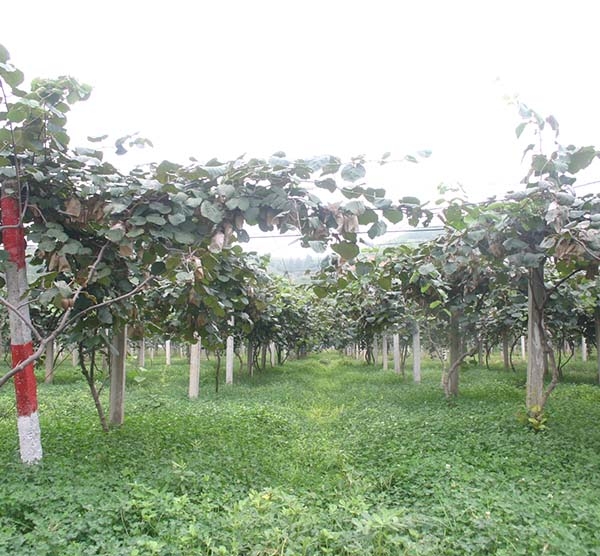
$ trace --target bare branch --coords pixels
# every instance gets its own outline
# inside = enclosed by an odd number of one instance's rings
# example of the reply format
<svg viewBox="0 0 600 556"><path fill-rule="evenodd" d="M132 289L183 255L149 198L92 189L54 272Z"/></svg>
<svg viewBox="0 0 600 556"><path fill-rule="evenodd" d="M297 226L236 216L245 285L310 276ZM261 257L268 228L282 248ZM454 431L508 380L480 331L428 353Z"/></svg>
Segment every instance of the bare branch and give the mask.
<svg viewBox="0 0 600 556"><path fill-rule="evenodd" d="M6 307L16 315L31 331L35 335L36 340L41 341L42 337L36 327L27 319L23 316L19 310L19 307L16 307L6 300L0 296L0 305L4 305Z"/></svg>
<svg viewBox="0 0 600 556"><path fill-rule="evenodd" d="M120 296L86 308L78 313L70 319L67 323L68 326L73 322L77 320L82 316L92 311L100 308L106 306L122 301L138 293L155 277L150 276L142 282L132 290Z"/></svg>

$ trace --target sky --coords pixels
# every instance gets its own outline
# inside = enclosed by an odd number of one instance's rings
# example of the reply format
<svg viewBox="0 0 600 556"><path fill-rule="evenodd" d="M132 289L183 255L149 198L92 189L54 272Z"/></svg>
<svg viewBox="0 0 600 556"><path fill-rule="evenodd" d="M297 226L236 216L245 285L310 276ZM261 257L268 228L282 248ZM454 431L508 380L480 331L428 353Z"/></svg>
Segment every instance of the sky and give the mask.
<svg viewBox="0 0 600 556"><path fill-rule="evenodd" d="M527 141L517 141L514 130L520 119L506 98L515 96L542 114L553 114L561 124L561 142L579 145L600 144L600 81L597 24L600 7L595 0L521 0L453 1L223 0L117 1L13 0L0 39L17 66L30 78L69 74L94 87L91 99L72 110L69 127L75 145L85 144L85 137L109 134L113 139L135 132L153 141L154 149L132 153L117 162L125 166L166 159L184 163L188 158L229 160L243 154L264 157L281 150L294 159L329 153L345 158L360 154L376 159L389 150L395 160L421 149L430 149L433 155L421 164L393 164L370 172L371 185L385 187L392 198L408 195L434 201L439 183L461 184L472 200L518 188L525 169L519 160ZM586 182L600 177L600 167L586 175ZM596 183L585 190L596 191Z"/></svg>

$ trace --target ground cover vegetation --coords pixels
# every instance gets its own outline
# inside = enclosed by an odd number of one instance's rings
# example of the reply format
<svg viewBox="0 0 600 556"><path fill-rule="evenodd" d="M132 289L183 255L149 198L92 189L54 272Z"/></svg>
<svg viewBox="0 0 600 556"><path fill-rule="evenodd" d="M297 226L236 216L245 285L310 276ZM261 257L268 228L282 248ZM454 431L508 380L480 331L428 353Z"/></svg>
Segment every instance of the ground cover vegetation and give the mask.
<svg viewBox="0 0 600 556"><path fill-rule="evenodd" d="M429 152L367 161L363 155L344 160L332 155L290 161L281 151L265 159L150 164L125 174L105 160L106 137L90 137L86 148L70 148L66 125L71 104L87 99L91 89L68 77L24 83L24 77L0 45L0 211L3 248L0 253L1 348L13 357L0 376L0 429L3 462L0 547L10 554L587 554L597 552L597 436L594 431L600 374L600 193L578 195L576 177L600 156L593 146L560 145L558 121L515 101L520 120L515 134L531 139L523 154L530 164L519 191L475 204L447 186L435 208L410 195L391 200L384 189L368 185L367 168L372 164L415 163ZM265 231L296 231L302 244L323 255L318 273L300 284L268 273L268 260L242 250L250 225ZM388 222L427 226L436 217L438 235L423 243L360 251L364 233L372 240L386 232ZM234 386L222 384L222 360L233 362L233 345L240 359ZM198 398L195 365L199 342L211 356L202 373L202 395ZM149 141L129 135L113 143L118 155ZM171 364L171 342L190 354L188 361ZM45 360L46 370L38 401L35 362ZM395 374L378 355L392 341ZM37 466L17 465L13 418L16 408L21 462ZM325 204L316 193L336 194L339 201ZM40 422L48 434L43 465ZM513 355L519 341L527 372ZM14 378L16 399L1 387ZM596 347L596 363L586 363L587 350ZM78 368L57 364L66 353ZM503 373L494 370L501 345ZM164 345L164 366L153 357ZM405 380L411 355L414 380ZM136 361L125 359L131 348L139 352ZM426 351L434 357L421 372ZM577 367L576 350L587 367ZM151 348L150 367L143 360Z"/></svg>
<svg viewBox="0 0 600 556"><path fill-rule="evenodd" d="M13 394L0 391L0 456L4 466L0 483L0 553L21 555L148 554L296 555L301 554L385 555L398 554L596 554L600 545L597 523L600 516L598 465L600 401L593 365L573 364L568 378L547 404L552 424L539 434L519 424L526 378L524 367L506 372L498 358L493 358L491 370L471 365L463 371L461 398L452 404L440 397L438 363L426 362L421 385L330 351L256 373L252 380L244 373L235 385L214 391L214 362L203 362L200 400L186 398L187 360L177 360L168 368L158 358L145 369L132 372L128 380L128 414L125 426L103 434L79 370L66 365L58 368L53 385L40 385L40 406L48 451L42 465L24 468L18 461L12 414Z"/></svg>

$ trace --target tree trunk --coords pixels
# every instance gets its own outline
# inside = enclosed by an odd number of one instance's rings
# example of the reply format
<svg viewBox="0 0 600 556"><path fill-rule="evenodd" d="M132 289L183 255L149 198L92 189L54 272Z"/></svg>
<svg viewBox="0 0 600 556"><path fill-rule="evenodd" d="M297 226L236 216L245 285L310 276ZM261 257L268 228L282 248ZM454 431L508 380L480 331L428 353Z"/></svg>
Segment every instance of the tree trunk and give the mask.
<svg viewBox="0 0 600 556"><path fill-rule="evenodd" d="M124 420L125 387L126 379L126 362L127 340L127 329L126 325L120 330L114 330L111 342L110 358L109 362L110 368L109 416L109 424L112 426L119 426L123 424Z"/></svg>
<svg viewBox="0 0 600 556"><path fill-rule="evenodd" d="M386 371L388 370L388 336L383 334L382 339L382 362L383 370Z"/></svg>
<svg viewBox="0 0 600 556"><path fill-rule="evenodd" d="M261 362L260 367L262 371L266 371L266 362L268 345L265 342L261 347Z"/></svg>
<svg viewBox="0 0 600 556"><path fill-rule="evenodd" d="M528 344L527 348L528 354L526 393L526 407L535 414L542 410L543 402L544 376L546 367L545 362L547 360L545 346L543 317L546 293L544 282L544 263L536 268L529 269L528 274Z"/></svg>
<svg viewBox="0 0 600 556"><path fill-rule="evenodd" d="M419 326L415 323L412 337L413 343L412 352L413 350L413 380L416 384L421 382L421 356L420 333Z"/></svg>
<svg viewBox="0 0 600 556"><path fill-rule="evenodd" d="M378 346L378 341L376 335L373 340L372 352L374 365L377 365L379 357Z"/></svg>
<svg viewBox="0 0 600 556"><path fill-rule="evenodd" d="M393 334L393 351L394 369L395 373L400 374L401 372L401 366L400 345L400 341L399 334Z"/></svg>
<svg viewBox="0 0 600 556"><path fill-rule="evenodd" d="M598 380L600 384L600 306L597 306L595 312L595 326L596 348L597 362Z"/></svg>
<svg viewBox="0 0 600 556"><path fill-rule="evenodd" d="M31 323L29 304L27 273L25 254L26 241L21 220L20 185L17 179L1 179L0 184L2 188L0 201L2 224L2 238L4 249L8 254L8 259L5 264L5 278L8 302L18 310L9 310L9 321L11 341L11 356L13 368L33 354ZM23 463L33 464L42 460L41 434L38 414L37 385L32 362L14 376L20 456Z"/></svg>
<svg viewBox="0 0 600 556"><path fill-rule="evenodd" d="M508 335L505 331L502 335L502 345L503 365L505 370L508 370L510 368L509 345Z"/></svg>
<svg viewBox="0 0 600 556"><path fill-rule="evenodd" d="M586 338L582 335L581 340L581 341L582 362L587 362L587 345Z"/></svg>
<svg viewBox="0 0 600 556"><path fill-rule="evenodd" d="M525 336L521 336L521 352L523 361L527 361L526 344L526 340Z"/></svg>
<svg viewBox="0 0 600 556"><path fill-rule="evenodd" d="M170 340L166 340L165 345L165 362L166 366L170 366L171 364L171 342Z"/></svg>
<svg viewBox="0 0 600 556"><path fill-rule="evenodd" d="M254 371L254 348L253 344L251 340L248 340L247 351L247 363L248 373L250 377L253 377Z"/></svg>
<svg viewBox="0 0 600 556"><path fill-rule="evenodd" d="M234 356L234 336L228 336L226 342L226 384L230 385L233 384L233 378Z"/></svg>
<svg viewBox="0 0 600 556"><path fill-rule="evenodd" d="M460 357L460 337L459 316L456 311L453 311L450 319L449 343L450 347L450 355L447 392L447 396L452 397L457 397L459 393L459 368L460 364L457 364Z"/></svg>
<svg viewBox="0 0 600 556"><path fill-rule="evenodd" d="M54 342L50 342L46 344L45 363L45 377L44 382L47 384L51 384L53 380L54 368L54 349L55 345Z"/></svg>
<svg viewBox="0 0 600 556"><path fill-rule="evenodd" d="M198 341L190 346L190 360L189 383L188 395L190 399L195 399L199 397L200 362L201 341L199 338Z"/></svg>
<svg viewBox="0 0 600 556"><path fill-rule="evenodd" d="M96 352L94 348L90 355L90 359L89 368L86 367L85 358L82 351L80 355L78 352L78 363L83 374L88 384L99 418L103 432L109 432L109 428L100 398L100 390L96 387L95 374L95 370L96 366L95 359ZM81 343L77 349L82 350Z"/></svg>

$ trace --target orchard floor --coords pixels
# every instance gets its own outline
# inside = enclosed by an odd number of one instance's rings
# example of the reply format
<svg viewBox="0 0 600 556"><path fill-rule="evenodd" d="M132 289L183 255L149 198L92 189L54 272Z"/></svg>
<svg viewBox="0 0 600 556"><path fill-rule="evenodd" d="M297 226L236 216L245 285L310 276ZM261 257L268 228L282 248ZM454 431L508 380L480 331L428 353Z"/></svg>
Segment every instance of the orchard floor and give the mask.
<svg viewBox="0 0 600 556"><path fill-rule="evenodd" d="M58 369L54 385L39 385L40 412L45 454L43 464L24 468L18 461L13 391L10 387L0 391L0 553L20 556L111 555L367 555L562 554L570 556L600 554L600 388L594 385L593 362L586 373L581 369L555 391L548 406L548 430L536 434L518 421L524 400L524 375L505 371L470 368L461 373L461 396L454 405L444 402L439 385L439 370L425 368L423 384L328 352L241 379L215 393L213 364L205 362L199 400L187 400L187 370L183 360L167 369L156 361L148 370L129 373L125 426L103 434L84 383L73 369Z"/></svg>

